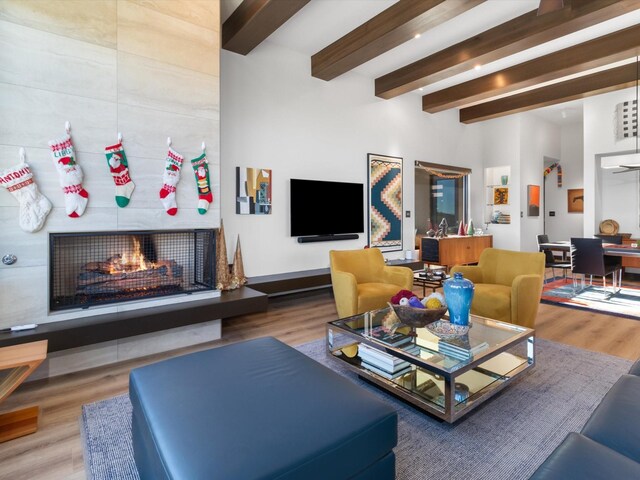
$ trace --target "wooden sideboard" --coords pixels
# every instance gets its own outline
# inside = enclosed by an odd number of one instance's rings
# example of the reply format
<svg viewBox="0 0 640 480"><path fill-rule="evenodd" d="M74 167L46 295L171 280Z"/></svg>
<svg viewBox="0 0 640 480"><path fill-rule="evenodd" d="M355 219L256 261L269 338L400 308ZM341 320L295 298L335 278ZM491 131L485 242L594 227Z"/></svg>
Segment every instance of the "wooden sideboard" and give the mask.
<svg viewBox="0 0 640 480"><path fill-rule="evenodd" d="M640 268L640 258L628 257L622 257L622 267L627 268L627 267L632 268ZM623 244L640 243L640 239L623 238Z"/></svg>
<svg viewBox="0 0 640 480"><path fill-rule="evenodd" d="M492 247L492 235L483 235L479 236L450 236L439 239L424 237L421 240L420 257L422 261L428 264L436 264L446 266L448 269L455 265L461 265L477 263L481 252L486 248Z"/></svg>

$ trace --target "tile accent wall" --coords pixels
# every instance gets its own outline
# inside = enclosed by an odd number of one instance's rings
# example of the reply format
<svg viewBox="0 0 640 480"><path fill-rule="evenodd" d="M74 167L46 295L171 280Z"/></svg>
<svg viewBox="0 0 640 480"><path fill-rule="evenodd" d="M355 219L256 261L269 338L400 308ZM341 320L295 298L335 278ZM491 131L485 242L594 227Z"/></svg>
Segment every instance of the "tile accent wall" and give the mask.
<svg viewBox="0 0 640 480"><path fill-rule="evenodd" d="M0 257L11 252L19 258L13 266L0 265L0 328L18 324L56 321L47 311L48 232L193 228L214 228L220 224L219 93L219 0L67 0L63 1L3 0L0 7L0 171L19 163L18 147L24 147L40 191L47 196L54 206L42 231L27 234L18 227L18 203L5 189L0 189ZM70 120L78 161L84 172L84 186L91 196L85 215L77 219L67 217L64 210L64 200L47 142L64 134L64 122ZM136 187L127 208L117 208L114 199L115 188L104 155L104 147L117 143L117 132L122 132L131 175ZM174 218L166 214L158 197L162 183L167 135L172 137L174 149L186 157L177 191L178 213ZM214 202L205 216L197 213L197 188L189 160L199 155L203 139L207 146Z"/></svg>

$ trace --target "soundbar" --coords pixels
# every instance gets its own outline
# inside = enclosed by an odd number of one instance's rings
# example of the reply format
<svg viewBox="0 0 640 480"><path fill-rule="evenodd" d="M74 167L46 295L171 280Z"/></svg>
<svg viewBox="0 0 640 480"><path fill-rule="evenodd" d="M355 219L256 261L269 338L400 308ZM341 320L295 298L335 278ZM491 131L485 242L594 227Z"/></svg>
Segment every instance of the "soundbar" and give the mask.
<svg viewBox="0 0 640 480"><path fill-rule="evenodd" d="M360 238L358 234L337 234L335 235L328 235L308 236L298 237L297 239L298 243L325 242L326 241L352 240Z"/></svg>

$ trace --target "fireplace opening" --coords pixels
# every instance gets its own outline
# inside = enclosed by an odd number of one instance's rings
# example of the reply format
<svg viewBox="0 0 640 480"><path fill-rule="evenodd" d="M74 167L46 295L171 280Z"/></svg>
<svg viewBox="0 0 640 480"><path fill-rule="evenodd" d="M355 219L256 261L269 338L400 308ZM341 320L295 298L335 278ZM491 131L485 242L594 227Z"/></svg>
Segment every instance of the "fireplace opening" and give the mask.
<svg viewBox="0 0 640 480"><path fill-rule="evenodd" d="M92 306L178 294L184 294L215 289L215 229L200 230L144 231L50 234L50 283L49 288L50 310L54 311L80 307L87 308Z"/></svg>

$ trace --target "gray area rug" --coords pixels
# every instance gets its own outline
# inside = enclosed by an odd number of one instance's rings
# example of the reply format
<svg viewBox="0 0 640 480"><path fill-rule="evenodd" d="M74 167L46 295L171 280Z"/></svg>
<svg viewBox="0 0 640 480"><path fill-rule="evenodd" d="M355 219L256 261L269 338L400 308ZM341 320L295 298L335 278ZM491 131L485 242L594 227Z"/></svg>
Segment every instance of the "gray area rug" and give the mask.
<svg viewBox="0 0 640 480"><path fill-rule="evenodd" d="M537 339L537 367L454 425L442 423L363 381L346 368L326 357L323 339L297 347L303 353L349 378L395 407L399 416L399 442L396 451L397 478L403 480L421 480L429 478L502 479L506 480L527 479L569 432L580 430L588 417L611 386L631 365L631 361ZM83 406L81 424L87 478L95 480L133 480L139 478L134 462L131 441L131 406L127 394Z"/></svg>

